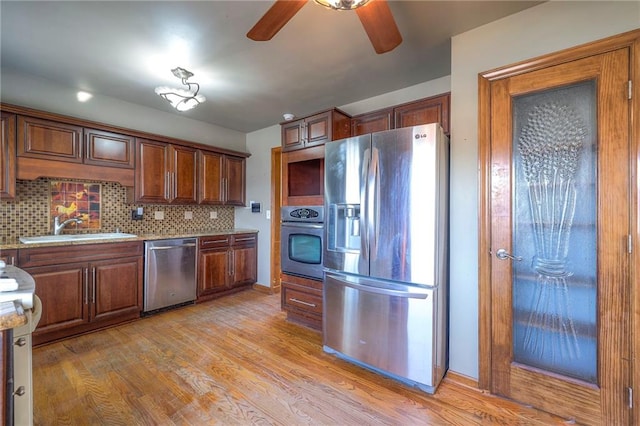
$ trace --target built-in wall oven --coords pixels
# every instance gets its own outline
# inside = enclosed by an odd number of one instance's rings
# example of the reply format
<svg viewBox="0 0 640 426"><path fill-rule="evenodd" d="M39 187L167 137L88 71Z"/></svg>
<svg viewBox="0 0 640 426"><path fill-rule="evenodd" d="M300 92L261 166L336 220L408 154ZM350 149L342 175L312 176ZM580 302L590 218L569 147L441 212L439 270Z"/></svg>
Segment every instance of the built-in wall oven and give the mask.
<svg viewBox="0 0 640 426"><path fill-rule="evenodd" d="M323 264L322 260L324 225L324 206L283 206L281 210L281 268L283 273L319 280L323 280Z"/></svg>

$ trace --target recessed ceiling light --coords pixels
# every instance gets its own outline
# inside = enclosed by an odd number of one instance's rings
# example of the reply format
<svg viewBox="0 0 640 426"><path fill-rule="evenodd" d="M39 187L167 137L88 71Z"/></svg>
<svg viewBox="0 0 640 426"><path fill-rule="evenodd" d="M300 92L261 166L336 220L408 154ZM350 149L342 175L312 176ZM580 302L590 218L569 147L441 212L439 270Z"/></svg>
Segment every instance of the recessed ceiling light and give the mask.
<svg viewBox="0 0 640 426"><path fill-rule="evenodd" d="M92 94L84 91L78 91L76 97L77 95L77 100L80 102L85 102L91 99L93 96Z"/></svg>

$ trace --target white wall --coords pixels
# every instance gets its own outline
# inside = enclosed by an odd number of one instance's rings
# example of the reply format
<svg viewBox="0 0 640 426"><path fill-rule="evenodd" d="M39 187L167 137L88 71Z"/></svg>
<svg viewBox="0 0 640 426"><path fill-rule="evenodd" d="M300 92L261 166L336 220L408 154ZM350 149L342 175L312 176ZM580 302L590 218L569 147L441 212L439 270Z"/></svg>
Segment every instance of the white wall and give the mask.
<svg viewBox="0 0 640 426"><path fill-rule="evenodd" d="M261 201L262 209L262 214L251 213L249 209L236 208L235 225L240 228L253 228L259 230L258 260L258 284L269 286L270 278L270 220L266 219L266 210L271 209L270 202L271 148L281 145L280 125L276 125L247 134L247 151L252 154L247 161L247 200ZM344 111L353 115L375 110L394 105L432 96L450 91L448 76L343 106L338 107ZM271 218L271 220L278 220L278 218Z"/></svg>
<svg viewBox="0 0 640 426"><path fill-rule="evenodd" d="M106 96L96 95L87 103L79 103L76 99L77 89L56 84L48 80L30 76L24 76L2 69L0 98L2 102L85 119L111 125L185 140L243 152L246 151L246 141L244 133L213 125L155 109L143 107Z"/></svg>
<svg viewBox="0 0 640 426"><path fill-rule="evenodd" d="M635 29L640 28L640 2L615 2L611 1L577 2L551 1L452 38L451 108L451 263L450 278L451 282L450 337L450 369L474 378L478 378L478 227L478 155L477 136L478 122L478 92L477 81L479 73L520 61Z"/></svg>
<svg viewBox="0 0 640 426"><path fill-rule="evenodd" d="M266 219L267 210L271 210L271 149L281 145L281 133L279 124L247 134L247 151L252 154L247 160L246 168L247 190L247 202L252 201L261 202L262 213L251 213L250 208L235 208L235 227L240 228L250 228L258 230L258 279L257 283L268 287L270 283L270 275L271 271L270 258L271 220L280 220L276 218Z"/></svg>

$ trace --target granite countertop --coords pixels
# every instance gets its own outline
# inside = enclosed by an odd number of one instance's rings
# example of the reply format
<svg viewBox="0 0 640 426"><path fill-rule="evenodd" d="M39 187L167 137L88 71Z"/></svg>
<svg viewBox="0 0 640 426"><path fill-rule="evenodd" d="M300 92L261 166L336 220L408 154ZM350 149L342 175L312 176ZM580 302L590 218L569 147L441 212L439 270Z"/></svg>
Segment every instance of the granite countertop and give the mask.
<svg viewBox="0 0 640 426"><path fill-rule="evenodd" d="M19 242L8 244L4 244L0 245L0 250L21 249L41 247L60 246L107 243L133 241L144 241L177 238L202 237L207 236L249 233L258 233L256 229L235 228L224 230L210 230L196 231L189 233L172 233L150 234L142 234L135 237L104 239L63 241L40 243L31 243L27 244Z"/></svg>

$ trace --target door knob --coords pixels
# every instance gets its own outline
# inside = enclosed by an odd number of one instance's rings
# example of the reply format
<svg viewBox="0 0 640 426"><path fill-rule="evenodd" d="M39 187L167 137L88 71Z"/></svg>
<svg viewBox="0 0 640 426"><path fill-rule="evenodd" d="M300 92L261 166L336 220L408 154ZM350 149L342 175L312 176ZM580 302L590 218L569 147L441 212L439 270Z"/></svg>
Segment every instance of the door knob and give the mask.
<svg viewBox="0 0 640 426"><path fill-rule="evenodd" d="M512 259L510 260L521 261L524 259L520 256L514 256L509 253L504 249L500 248L502 249L498 249L496 253L496 257L501 260Z"/></svg>

